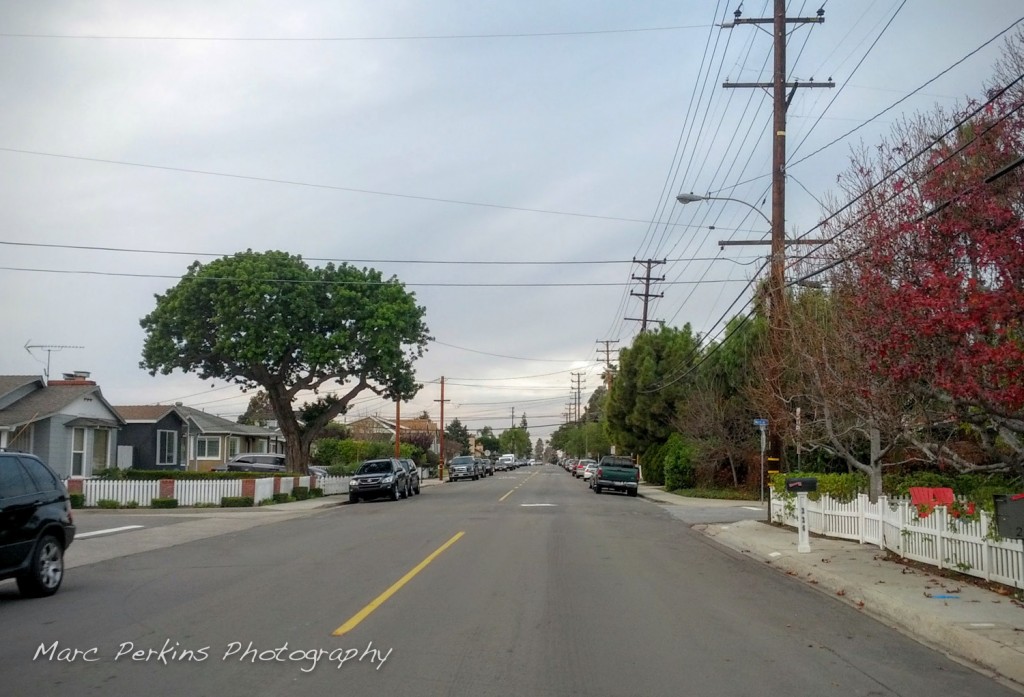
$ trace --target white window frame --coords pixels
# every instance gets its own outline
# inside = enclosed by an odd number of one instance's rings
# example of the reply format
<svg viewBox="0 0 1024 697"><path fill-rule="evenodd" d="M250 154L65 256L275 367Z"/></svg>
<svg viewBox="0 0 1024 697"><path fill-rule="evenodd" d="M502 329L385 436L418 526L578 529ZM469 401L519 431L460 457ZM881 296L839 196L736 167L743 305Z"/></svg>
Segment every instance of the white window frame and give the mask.
<svg viewBox="0 0 1024 697"><path fill-rule="evenodd" d="M70 436L70 455L71 453L70 472L71 476L76 477L81 477L88 476L86 455L87 451L86 436L86 429L82 427L73 427ZM80 444L78 441L80 435Z"/></svg>
<svg viewBox="0 0 1024 697"><path fill-rule="evenodd" d="M178 432L171 430L157 430L156 445L156 464L161 466L168 465L175 465L179 464L178 455L180 436ZM170 449L169 460L164 458L166 448L166 444L170 444Z"/></svg>
<svg viewBox="0 0 1024 697"><path fill-rule="evenodd" d="M90 475L96 469L105 469L111 467L112 462L111 451L113 440L110 429L88 429L88 451L90 455L89 460L89 471ZM100 453L97 449L98 440L97 435L101 433L105 434L106 444L105 452ZM97 459L98 454L103 456Z"/></svg>
<svg viewBox="0 0 1024 697"><path fill-rule="evenodd" d="M195 440L195 460L221 460L221 438L218 436L197 436ZM214 455L209 454L210 444L215 444L216 452Z"/></svg>
<svg viewBox="0 0 1024 697"><path fill-rule="evenodd" d="M241 438L237 436L232 436L228 438L228 459L232 458L241 452Z"/></svg>

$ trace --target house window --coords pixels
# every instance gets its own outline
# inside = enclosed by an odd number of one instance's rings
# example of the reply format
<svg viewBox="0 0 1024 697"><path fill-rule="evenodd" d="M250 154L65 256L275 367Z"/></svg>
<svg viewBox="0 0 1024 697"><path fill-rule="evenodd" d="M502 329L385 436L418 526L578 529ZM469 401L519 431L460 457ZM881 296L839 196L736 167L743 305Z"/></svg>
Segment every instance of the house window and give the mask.
<svg viewBox="0 0 1024 697"><path fill-rule="evenodd" d="M6 443L0 443L0 445L11 450L33 453L33 442L34 424L30 424L26 426L18 429L13 433L6 433L8 439Z"/></svg>
<svg viewBox="0 0 1024 697"><path fill-rule="evenodd" d="M177 451L178 447L178 433L174 431L160 430L157 433L157 455L156 460L158 465L177 465L178 457Z"/></svg>
<svg viewBox="0 0 1024 697"><path fill-rule="evenodd" d="M110 463L110 434L109 430L103 429L94 429L92 441L92 455L90 472L99 469L103 469L109 467Z"/></svg>
<svg viewBox="0 0 1024 697"><path fill-rule="evenodd" d="M196 459L215 460L220 459L220 437L198 437L196 440Z"/></svg>
<svg viewBox="0 0 1024 697"><path fill-rule="evenodd" d="M229 445L228 452L228 457L229 459L233 457L238 454L241 450L241 439L238 437L230 437L228 444Z"/></svg>
<svg viewBox="0 0 1024 697"><path fill-rule="evenodd" d="M71 472L72 476L82 476L85 459L85 428L72 428L72 468Z"/></svg>

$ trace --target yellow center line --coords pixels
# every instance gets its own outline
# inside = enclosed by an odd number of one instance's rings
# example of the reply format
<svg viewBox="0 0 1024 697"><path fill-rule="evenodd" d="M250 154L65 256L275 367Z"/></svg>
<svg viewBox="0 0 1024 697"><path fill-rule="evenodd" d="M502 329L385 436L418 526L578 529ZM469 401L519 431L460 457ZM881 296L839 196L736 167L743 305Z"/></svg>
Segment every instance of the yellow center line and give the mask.
<svg viewBox="0 0 1024 697"><path fill-rule="evenodd" d="M537 474L536 470L528 476L525 480L501 497L498 501L502 502L519 488L521 487L531 478Z"/></svg>
<svg viewBox="0 0 1024 697"><path fill-rule="evenodd" d="M399 590L437 557L456 542L464 535L464 531L460 531L401 578L342 625L332 632L332 636L341 636L358 626L361 622Z"/></svg>

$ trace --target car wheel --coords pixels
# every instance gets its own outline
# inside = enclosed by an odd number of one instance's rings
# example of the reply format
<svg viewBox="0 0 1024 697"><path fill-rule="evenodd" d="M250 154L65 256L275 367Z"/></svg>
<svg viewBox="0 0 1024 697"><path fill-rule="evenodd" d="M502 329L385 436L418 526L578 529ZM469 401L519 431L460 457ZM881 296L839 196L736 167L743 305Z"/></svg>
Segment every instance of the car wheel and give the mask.
<svg viewBox="0 0 1024 697"><path fill-rule="evenodd" d="M349 503L357 503L359 502L359 498L358 494L353 493L349 493Z"/></svg>
<svg viewBox="0 0 1024 697"><path fill-rule="evenodd" d="M417 482L417 484L414 490L414 494L419 495L420 493L420 486Z"/></svg>
<svg viewBox="0 0 1024 697"><path fill-rule="evenodd" d="M447 483L452 483L454 481L453 478L449 477L447 481L449 482Z"/></svg>
<svg viewBox="0 0 1024 697"><path fill-rule="evenodd" d="M400 497L399 489L397 483L395 483L390 491L389 496L392 501L398 501Z"/></svg>
<svg viewBox="0 0 1024 697"><path fill-rule="evenodd" d="M596 494L601 494L602 492L602 488L599 486L594 486L593 489Z"/></svg>
<svg viewBox="0 0 1024 697"><path fill-rule="evenodd" d="M64 573L64 563L63 548L57 538L51 535L45 535L38 542L33 552L29 568L26 573L17 577L17 584L21 593L28 597L43 597L53 595L60 587Z"/></svg>
<svg viewBox="0 0 1024 697"><path fill-rule="evenodd" d="M629 489L628 491L628 495L632 497L636 497L637 495L637 490L635 489Z"/></svg>

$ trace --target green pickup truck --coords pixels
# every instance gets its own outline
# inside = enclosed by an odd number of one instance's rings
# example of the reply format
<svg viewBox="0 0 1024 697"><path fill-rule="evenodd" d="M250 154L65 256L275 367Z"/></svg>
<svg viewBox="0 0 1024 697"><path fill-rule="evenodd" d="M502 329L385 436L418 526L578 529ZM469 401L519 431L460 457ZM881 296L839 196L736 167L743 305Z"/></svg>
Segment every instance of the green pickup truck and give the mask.
<svg viewBox="0 0 1024 697"><path fill-rule="evenodd" d="M600 494L605 490L624 491L630 496L636 496L639 482L639 469L630 458L621 456L605 456L599 461L597 470L591 481L591 486L596 494Z"/></svg>

